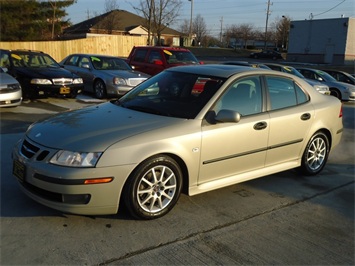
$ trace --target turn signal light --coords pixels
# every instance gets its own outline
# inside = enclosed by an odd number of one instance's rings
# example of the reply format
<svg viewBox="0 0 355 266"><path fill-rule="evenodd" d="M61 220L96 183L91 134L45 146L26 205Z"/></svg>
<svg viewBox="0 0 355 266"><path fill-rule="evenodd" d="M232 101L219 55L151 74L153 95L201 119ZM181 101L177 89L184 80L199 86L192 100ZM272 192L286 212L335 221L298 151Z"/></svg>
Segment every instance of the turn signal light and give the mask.
<svg viewBox="0 0 355 266"><path fill-rule="evenodd" d="M105 178L100 178L92 179L88 179L84 181L84 184L94 184L109 183L113 180L113 177L109 177Z"/></svg>

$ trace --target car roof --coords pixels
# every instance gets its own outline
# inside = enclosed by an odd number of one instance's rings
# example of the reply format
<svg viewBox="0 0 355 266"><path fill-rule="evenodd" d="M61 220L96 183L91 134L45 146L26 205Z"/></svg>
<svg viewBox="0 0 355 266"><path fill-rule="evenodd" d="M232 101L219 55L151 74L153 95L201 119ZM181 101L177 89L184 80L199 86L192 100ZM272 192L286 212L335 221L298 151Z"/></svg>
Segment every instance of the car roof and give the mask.
<svg viewBox="0 0 355 266"><path fill-rule="evenodd" d="M81 53L72 53L74 54L70 54L66 57L73 56L83 56L98 57L103 57L114 58L123 59L117 56L108 55L98 54Z"/></svg>
<svg viewBox="0 0 355 266"><path fill-rule="evenodd" d="M156 49L163 50L161 49L165 50L174 51L172 50L179 51L186 51L190 52L191 51L185 48L179 47L162 46L135 46L135 48L145 48Z"/></svg>
<svg viewBox="0 0 355 266"><path fill-rule="evenodd" d="M167 69L166 71L181 72L194 73L200 75L213 76L217 77L228 78L233 75L236 74L247 72L253 72L274 73L274 71L266 69L257 68L253 68L248 66L230 65L220 64L206 64L204 65L197 65L179 66Z"/></svg>

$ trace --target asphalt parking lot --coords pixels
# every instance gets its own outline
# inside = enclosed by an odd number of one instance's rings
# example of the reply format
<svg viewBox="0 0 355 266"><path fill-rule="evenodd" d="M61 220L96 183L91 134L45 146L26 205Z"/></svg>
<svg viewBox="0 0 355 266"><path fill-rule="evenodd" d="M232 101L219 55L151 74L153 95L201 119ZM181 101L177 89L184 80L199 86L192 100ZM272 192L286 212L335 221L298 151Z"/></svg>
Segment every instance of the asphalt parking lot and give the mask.
<svg viewBox="0 0 355 266"><path fill-rule="evenodd" d="M331 153L327 166L320 175L312 177L300 176L296 171L288 171L191 197L182 195L176 207L169 215L153 221L134 221L123 208L117 215L105 216L81 216L64 214L38 204L27 198L21 191L11 173L11 151L14 144L22 135L31 122L56 113L92 104L97 100L85 99L50 99L25 103L20 107L12 109L1 109L1 244L1 265L180 265L238 265L242 264L285 265L354 265L354 137L355 103L344 103L344 134L341 144Z"/></svg>

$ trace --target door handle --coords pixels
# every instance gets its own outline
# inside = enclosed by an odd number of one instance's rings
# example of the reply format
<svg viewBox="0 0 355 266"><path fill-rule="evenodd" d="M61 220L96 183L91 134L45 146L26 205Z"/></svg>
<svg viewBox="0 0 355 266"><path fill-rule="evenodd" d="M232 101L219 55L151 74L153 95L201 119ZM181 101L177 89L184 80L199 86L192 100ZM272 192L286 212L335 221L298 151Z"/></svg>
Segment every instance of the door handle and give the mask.
<svg viewBox="0 0 355 266"><path fill-rule="evenodd" d="M310 113L306 113L301 115L301 120L309 120L311 118L311 114Z"/></svg>
<svg viewBox="0 0 355 266"><path fill-rule="evenodd" d="M262 130L266 128L267 127L267 123L263 121L264 122L259 122L255 124L253 128L256 130Z"/></svg>

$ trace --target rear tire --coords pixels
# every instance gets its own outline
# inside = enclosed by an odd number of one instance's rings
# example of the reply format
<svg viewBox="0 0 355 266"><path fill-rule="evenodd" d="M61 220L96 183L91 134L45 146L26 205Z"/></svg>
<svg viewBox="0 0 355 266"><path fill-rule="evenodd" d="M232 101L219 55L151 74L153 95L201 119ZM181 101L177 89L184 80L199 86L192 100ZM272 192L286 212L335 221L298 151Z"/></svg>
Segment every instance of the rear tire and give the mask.
<svg viewBox="0 0 355 266"><path fill-rule="evenodd" d="M303 174L308 175L315 175L321 172L325 165L327 161L329 154L329 139L323 132L319 132L312 136L306 147L303 155L300 169Z"/></svg>
<svg viewBox="0 0 355 266"><path fill-rule="evenodd" d="M135 217L141 219L155 219L163 216L169 212L175 205L180 195L182 187L182 172L177 162L168 156L161 155L152 157L141 163L132 173L128 179L124 188L123 197L126 206L130 213Z"/></svg>

